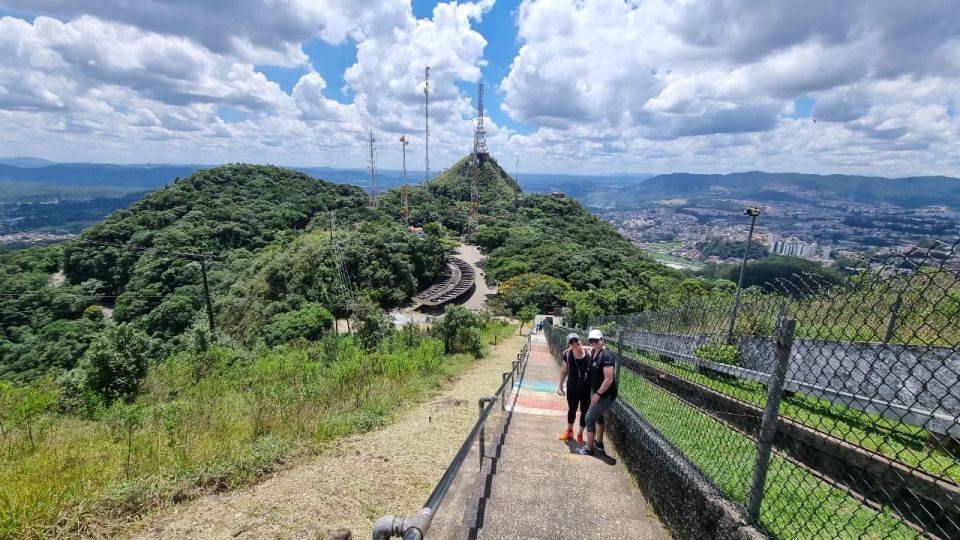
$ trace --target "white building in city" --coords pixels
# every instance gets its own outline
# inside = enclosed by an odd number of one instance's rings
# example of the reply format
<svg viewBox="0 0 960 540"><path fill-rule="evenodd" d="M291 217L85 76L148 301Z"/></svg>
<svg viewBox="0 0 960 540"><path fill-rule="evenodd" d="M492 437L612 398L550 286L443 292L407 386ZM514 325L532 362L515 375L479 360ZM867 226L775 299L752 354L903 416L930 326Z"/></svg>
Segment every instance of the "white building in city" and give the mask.
<svg viewBox="0 0 960 540"><path fill-rule="evenodd" d="M807 258L813 258L817 256L818 246L814 243L807 243L795 238L782 238L772 235L770 236L769 250L771 254Z"/></svg>

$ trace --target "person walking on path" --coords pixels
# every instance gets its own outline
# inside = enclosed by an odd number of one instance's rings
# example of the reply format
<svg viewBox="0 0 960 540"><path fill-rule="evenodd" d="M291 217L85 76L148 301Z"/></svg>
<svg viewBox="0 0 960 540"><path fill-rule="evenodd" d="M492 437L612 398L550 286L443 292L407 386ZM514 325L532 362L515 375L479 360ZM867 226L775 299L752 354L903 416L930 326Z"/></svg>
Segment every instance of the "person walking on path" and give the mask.
<svg viewBox="0 0 960 540"><path fill-rule="evenodd" d="M588 343L590 347L589 377L591 392L591 400L586 419L586 444L579 449L578 453L582 455L594 455L595 450L604 451L603 440L604 428L603 415L612 405L617 397L618 385L615 379L615 369L616 361L613 353L604 347L603 333L598 329L592 329L588 335Z"/></svg>
<svg viewBox="0 0 960 540"><path fill-rule="evenodd" d="M578 408L580 412L579 425L579 430L576 436L577 443L582 445L584 428L586 424L586 417L590 402L590 387L588 377L590 357L587 351L581 344L579 334L570 332L567 337L568 348L561 353L561 359L562 363L557 394L561 396L566 395L568 404L567 421L567 430L560 435L560 441L566 441L573 437L573 427ZM564 384L566 380L566 391L564 391Z"/></svg>

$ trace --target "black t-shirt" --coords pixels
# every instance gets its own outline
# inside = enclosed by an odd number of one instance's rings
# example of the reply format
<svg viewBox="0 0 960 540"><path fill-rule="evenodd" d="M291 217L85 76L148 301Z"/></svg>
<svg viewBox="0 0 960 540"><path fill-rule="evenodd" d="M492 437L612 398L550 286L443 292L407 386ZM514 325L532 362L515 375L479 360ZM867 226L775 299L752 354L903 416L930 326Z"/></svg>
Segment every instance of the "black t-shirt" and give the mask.
<svg viewBox="0 0 960 540"><path fill-rule="evenodd" d="M563 361L568 365L567 388L567 392L575 391L586 387L586 384L589 380L589 368L590 356L588 352L584 349L584 355L581 359L577 359L572 350L568 349L564 352Z"/></svg>
<svg viewBox="0 0 960 540"><path fill-rule="evenodd" d="M616 361L614 354L609 349L605 348L595 355L592 354L589 366L589 375L592 393L596 393L600 388L605 378L603 371L603 367L615 367ZM616 398L618 391L618 385L615 378L613 384L600 396L603 398Z"/></svg>

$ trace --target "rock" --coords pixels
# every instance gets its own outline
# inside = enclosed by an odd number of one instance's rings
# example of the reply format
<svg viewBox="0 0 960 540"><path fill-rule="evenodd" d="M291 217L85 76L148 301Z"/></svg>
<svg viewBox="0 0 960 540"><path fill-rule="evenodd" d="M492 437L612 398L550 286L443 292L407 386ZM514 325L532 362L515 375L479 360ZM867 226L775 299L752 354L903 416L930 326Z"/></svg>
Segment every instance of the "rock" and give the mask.
<svg viewBox="0 0 960 540"><path fill-rule="evenodd" d="M324 533L318 536L318 540L352 540L352 532L347 529L337 529L339 530Z"/></svg>

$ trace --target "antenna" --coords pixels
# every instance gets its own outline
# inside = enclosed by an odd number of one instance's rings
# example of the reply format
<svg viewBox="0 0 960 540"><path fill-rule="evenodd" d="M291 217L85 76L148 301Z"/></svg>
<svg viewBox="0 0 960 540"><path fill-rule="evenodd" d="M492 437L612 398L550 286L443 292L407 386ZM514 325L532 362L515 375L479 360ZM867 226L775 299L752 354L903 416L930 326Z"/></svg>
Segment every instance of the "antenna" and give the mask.
<svg viewBox="0 0 960 540"><path fill-rule="evenodd" d="M425 102L425 180L430 178L429 144L429 78L430 68L428 65L425 69L425 84L424 88Z"/></svg>
<svg viewBox="0 0 960 540"><path fill-rule="evenodd" d="M481 81L478 88L478 106L477 119L475 131L475 137L473 154L477 155L486 154L488 153L485 141L484 114L484 83Z"/></svg>
<svg viewBox="0 0 960 540"><path fill-rule="evenodd" d="M485 141L485 132L483 124L483 101L484 85L481 79L478 89L478 105L477 122L475 130L475 134L473 154L471 161L472 174L471 185L471 191L470 216L475 218L479 210L479 193L478 189L479 173L479 169L481 165L481 157L488 154Z"/></svg>
<svg viewBox="0 0 960 540"><path fill-rule="evenodd" d="M409 141L405 135L402 135L399 140L402 144L402 151L403 159L402 157L403 169L403 184L401 190L401 201L402 213L404 225L409 225L408 189L407 180L406 161L405 156L406 152L406 148L409 144Z"/></svg>
<svg viewBox="0 0 960 540"><path fill-rule="evenodd" d="M371 208L377 208L376 189L376 176L375 153L375 139L373 130L370 128L368 137L369 157L370 183L370 200Z"/></svg>

